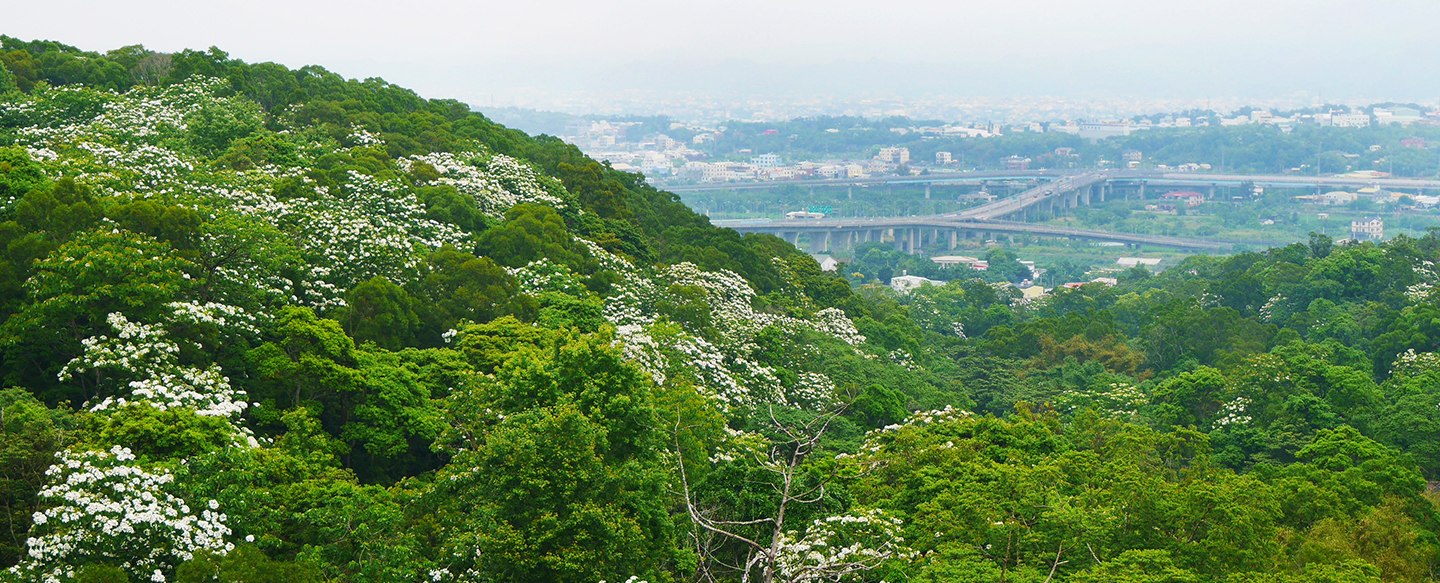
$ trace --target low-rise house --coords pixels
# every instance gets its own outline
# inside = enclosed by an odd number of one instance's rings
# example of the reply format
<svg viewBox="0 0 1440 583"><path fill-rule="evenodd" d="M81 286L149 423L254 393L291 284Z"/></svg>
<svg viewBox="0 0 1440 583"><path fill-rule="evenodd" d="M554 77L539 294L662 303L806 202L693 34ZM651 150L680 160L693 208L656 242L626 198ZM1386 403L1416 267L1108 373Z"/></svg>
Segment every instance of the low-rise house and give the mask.
<svg viewBox="0 0 1440 583"><path fill-rule="evenodd" d="M1187 208L1200 206L1204 201L1205 195L1201 193L1192 191L1175 191L1162 195L1162 200L1177 203L1183 202Z"/></svg>
<svg viewBox="0 0 1440 583"><path fill-rule="evenodd" d="M1126 269L1136 267L1142 265L1153 267L1158 265L1162 262L1162 258L1121 257L1117 259L1116 265Z"/></svg>
<svg viewBox="0 0 1440 583"><path fill-rule="evenodd" d="M902 275L893 277L892 276L890 286L897 292L903 294L928 284L938 286L944 286L945 282L917 276Z"/></svg>
<svg viewBox="0 0 1440 583"><path fill-rule="evenodd" d="M1383 240L1383 220L1377 217L1375 218L1365 218L1352 221L1351 226L1351 238L1358 241L1369 240Z"/></svg>

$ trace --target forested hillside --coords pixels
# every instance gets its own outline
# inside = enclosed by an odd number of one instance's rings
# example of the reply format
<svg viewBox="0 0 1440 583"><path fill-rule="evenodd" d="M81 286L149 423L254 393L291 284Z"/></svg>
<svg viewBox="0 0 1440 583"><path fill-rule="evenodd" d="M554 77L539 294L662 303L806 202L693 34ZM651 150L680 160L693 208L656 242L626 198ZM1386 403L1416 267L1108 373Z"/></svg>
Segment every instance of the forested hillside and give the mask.
<svg viewBox="0 0 1440 583"><path fill-rule="evenodd" d="M0 84L0 489L5 513L0 559L13 581L478 581L1065 581L1203 582L1430 581L1440 558L1440 518L1428 480L1440 474L1439 229L1424 238L1340 246L1319 235L1306 244L1228 257L1195 257L1159 275L1130 274L1115 288L1094 284L1026 303L1010 286L965 279L899 296L882 286L850 285L780 239L719 229L637 175L617 172L557 140L509 131L454 101L425 99L378 79L348 80L320 68L240 63L217 49L162 55L131 46L104 54L0 37Z"/></svg>

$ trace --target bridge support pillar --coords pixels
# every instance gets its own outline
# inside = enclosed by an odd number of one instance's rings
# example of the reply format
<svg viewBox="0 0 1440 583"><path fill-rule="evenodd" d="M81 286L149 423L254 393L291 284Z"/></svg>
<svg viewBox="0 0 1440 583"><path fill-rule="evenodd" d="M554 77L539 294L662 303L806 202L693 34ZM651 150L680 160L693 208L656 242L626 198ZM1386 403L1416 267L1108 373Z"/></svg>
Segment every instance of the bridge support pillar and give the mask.
<svg viewBox="0 0 1440 583"><path fill-rule="evenodd" d="M931 198L931 186L930 184L926 184L925 189L925 199L928 200Z"/></svg>
<svg viewBox="0 0 1440 583"><path fill-rule="evenodd" d="M1139 196L1141 200L1145 200L1146 183L1142 180L1139 185Z"/></svg>
<svg viewBox="0 0 1440 583"><path fill-rule="evenodd" d="M831 250L831 245L832 231L828 230L824 232L823 245L823 252L828 254Z"/></svg>
<svg viewBox="0 0 1440 583"><path fill-rule="evenodd" d="M948 233L948 249L952 250L956 248L957 244L957 236L958 232L955 230L950 230Z"/></svg>
<svg viewBox="0 0 1440 583"><path fill-rule="evenodd" d="M922 235L920 229L916 228L912 228L910 231L910 247L909 252L912 254L917 254L922 245L921 242Z"/></svg>
<svg viewBox="0 0 1440 583"><path fill-rule="evenodd" d="M852 185L847 188L847 199L852 200L853 200L853 185Z"/></svg>
<svg viewBox="0 0 1440 583"><path fill-rule="evenodd" d="M1208 192L1208 199L1213 201L1215 198L1215 190L1217 188L1213 185L1211 185Z"/></svg>

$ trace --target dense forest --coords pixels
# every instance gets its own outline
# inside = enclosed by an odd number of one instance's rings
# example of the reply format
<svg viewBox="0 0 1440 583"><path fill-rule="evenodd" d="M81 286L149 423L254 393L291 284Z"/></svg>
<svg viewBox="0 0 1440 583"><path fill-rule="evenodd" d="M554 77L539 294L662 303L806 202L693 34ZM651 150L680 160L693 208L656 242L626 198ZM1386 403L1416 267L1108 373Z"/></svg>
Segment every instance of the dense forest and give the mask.
<svg viewBox="0 0 1440 583"><path fill-rule="evenodd" d="M348 80L320 68L241 63L217 49L162 54L131 46L100 55L60 44L0 37L0 495L5 515L0 551L5 580L110 582L673 581L1359 582L1432 580L1440 558L1440 514L1430 480L1440 474L1440 234L1343 246L1317 234L1308 243L1226 257L1194 257L1160 274L1130 273L1115 287L1091 284L1027 303L1008 284L963 278L903 295L822 272L813 259L777 238L716 229L670 194L585 157L572 145L503 128L456 101L426 99L378 79Z"/></svg>

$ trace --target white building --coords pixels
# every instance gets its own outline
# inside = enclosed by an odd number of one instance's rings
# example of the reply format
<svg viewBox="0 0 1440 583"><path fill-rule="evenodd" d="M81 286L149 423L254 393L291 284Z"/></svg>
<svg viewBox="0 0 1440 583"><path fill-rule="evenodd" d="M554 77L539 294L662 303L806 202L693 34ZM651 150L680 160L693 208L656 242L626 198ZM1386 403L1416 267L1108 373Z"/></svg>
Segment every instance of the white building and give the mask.
<svg viewBox="0 0 1440 583"><path fill-rule="evenodd" d="M1383 222L1379 217L1371 219L1361 219L1352 221L1351 226L1351 238L1355 240L1374 240L1378 241L1383 239Z"/></svg>
<svg viewBox="0 0 1440 583"><path fill-rule="evenodd" d="M1335 127L1367 127L1371 125L1371 119L1369 115L1362 112L1356 112L1352 113L1336 113L1331 115L1331 125Z"/></svg>
<svg viewBox="0 0 1440 583"><path fill-rule="evenodd" d="M1079 137L1090 140L1099 140L1117 136L1128 136L1139 127L1126 123L1100 122L1087 122L1079 124L1078 133Z"/></svg>
<svg viewBox="0 0 1440 583"><path fill-rule="evenodd" d="M875 159L892 164L908 164L910 157L910 153L908 148L898 147L893 147L889 148L881 148Z"/></svg>
<svg viewBox="0 0 1440 583"><path fill-rule="evenodd" d="M778 154L772 153L768 153L757 156L751 158L751 164L756 167L763 169L776 168L782 165Z"/></svg>
<svg viewBox="0 0 1440 583"><path fill-rule="evenodd" d="M1153 267L1158 265L1163 260L1160 258L1149 258L1127 257L1122 257L1117 259L1116 264L1123 268L1131 268L1143 265Z"/></svg>
<svg viewBox="0 0 1440 583"><path fill-rule="evenodd" d="M1395 124L1408 125L1422 119L1421 112L1412 108L1397 107L1385 109L1377 108L1374 111L1377 124Z"/></svg>
<svg viewBox="0 0 1440 583"><path fill-rule="evenodd" d="M951 152L941 151L936 153L936 165L945 165L950 164L953 160Z"/></svg>
<svg viewBox="0 0 1440 583"><path fill-rule="evenodd" d="M939 281L917 276L904 275L892 277L890 285L896 292L903 294L927 284L938 286L944 286L945 282Z"/></svg>

